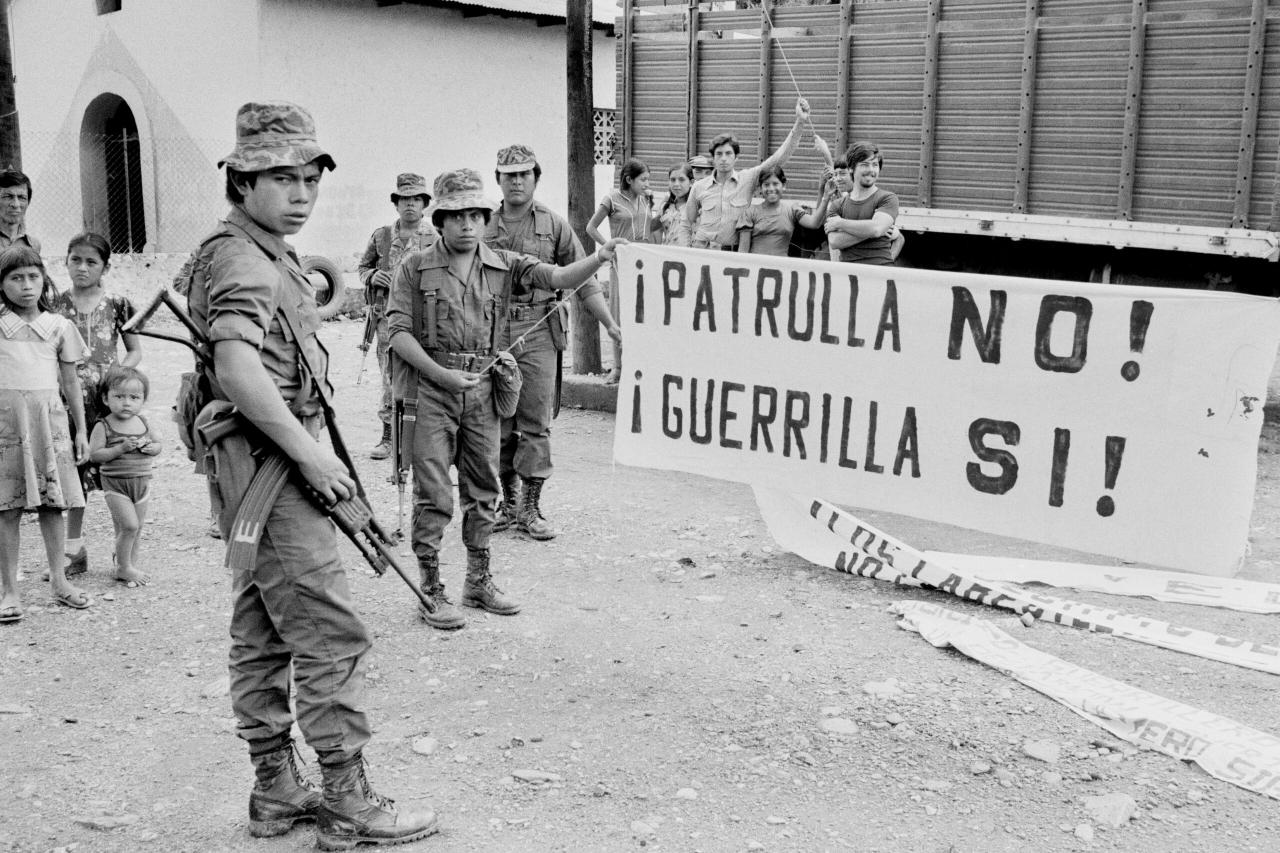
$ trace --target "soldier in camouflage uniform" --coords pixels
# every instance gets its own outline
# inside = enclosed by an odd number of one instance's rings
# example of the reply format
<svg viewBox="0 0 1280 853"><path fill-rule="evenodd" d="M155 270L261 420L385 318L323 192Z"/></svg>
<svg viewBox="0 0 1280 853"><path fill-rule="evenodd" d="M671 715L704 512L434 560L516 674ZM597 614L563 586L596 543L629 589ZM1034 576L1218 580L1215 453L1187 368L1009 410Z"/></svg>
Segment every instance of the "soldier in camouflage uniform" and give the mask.
<svg viewBox="0 0 1280 853"><path fill-rule="evenodd" d="M550 432L562 366L562 354L567 342L563 311L555 308L557 294L534 290L511 298L502 349L529 331L530 335L513 351L524 379L515 416L503 420L500 471L503 499L494 529L500 531L513 525L536 541L554 538L557 532L541 513L540 498L543 485L552 472ZM490 248L523 253L563 268L583 257L582 247L567 221L533 198L542 171L531 148L516 144L498 151L495 176L505 199L490 219L484 239ZM604 299L600 285L593 281L578 291L582 304L618 342L622 334ZM551 311L556 313L538 326L538 322Z"/></svg>
<svg viewBox="0 0 1280 853"><path fill-rule="evenodd" d="M395 269L402 256L427 248L437 239L437 232L423 214L431 199L424 177L411 173L402 173L397 178L396 191L389 196L399 215L397 222L379 228L373 233L358 267L358 273L365 290L366 304L373 313L377 340L377 354L382 382L382 395L378 414L383 426L382 438L369 455L373 460L387 459L391 450L392 395L389 357L389 336L385 314L387 295Z"/></svg>
<svg viewBox="0 0 1280 853"><path fill-rule="evenodd" d="M465 620L445 595L438 558L443 532L453 515L453 489L448 470L456 463L463 514L462 537L467 550L467 571L461 603L501 615L515 615L521 608L498 589L491 578L489 545L499 498L498 464L500 429L492 377L484 368L495 359L506 322L505 311L514 299L526 299L535 288L545 294L578 286L614 257L615 246L625 241L611 240L589 258L561 267L541 262L535 257L490 248L481 241L497 205L485 197L480 174L467 168L438 175L434 185L436 200L429 215L442 236L430 249L407 257L397 269L387 306L392 350L418 373L412 455L415 497L412 539L421 574L422 590L433 604L419 607L423 619L434 628L461 628ZM515 370L514 358L503 353L504 369Z"/></svg>
<svg viewBox="0 0 1280 853"><path fill-rule="evenodd" d="M373 791L366 777L362 751L370 736L369 722L360 708L370 635L357 614L338 554L335 527L292 479L284 485L266 518L253 568L233 571L229 687L240 738L246 739L257 779L249 799L250 833L256 837L283 835L299 820L317 820L320 849L349 849L359 843L400 843L428 836L439 828L433 811L399 808ZM317 436L322 422L322 396L328 394L327 355L316 334L320 326L314 293L285 237L299 232L313 211L323 171L335 162L317 143L314 124L307 110L287 102L247 103L237 113L237 146L218 166L227 165L226 192L233 209L194 255L188 299L192 318L212 342L215 370L210 379L214 397L196 420L198 426L234 409L254 426L258 438L237 431L209 447L211 477L220 508L219 521L225 538L261 461L249 443L265 440L293 461L298 476L330 503L353 495L356 487L344 463ZM295 716L290 704L290 682L296 687L297 724L320 758L323 789L298 774L290 733Z"/></svg>

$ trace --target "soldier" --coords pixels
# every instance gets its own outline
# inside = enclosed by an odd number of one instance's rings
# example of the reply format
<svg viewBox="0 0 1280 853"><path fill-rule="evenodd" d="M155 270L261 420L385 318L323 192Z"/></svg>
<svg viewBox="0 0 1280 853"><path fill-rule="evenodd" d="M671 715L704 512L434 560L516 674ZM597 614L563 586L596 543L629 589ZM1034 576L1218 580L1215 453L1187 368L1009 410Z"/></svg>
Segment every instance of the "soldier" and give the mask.
<svg viewBox="0 0 1280 853"><path fill-rule="evenodd" d="M256 838L284 834L299 820L316 819L320 849L346 849L358 843L400 843L431 835L439 828L434 811L401 809L374 792L365 775L362 750L370 737L370 725L360 708L370 636L357 614L339 558L334 525L291 480L283 487L266 520L253 569L233 572L230 665L232 706L257 775L249 800L250 831ZM207 405L197 423L233 405L258 433L294 462L299 476L328 502L349 497L356 487L344 464L327 445L318 442L323 394L329 394L326 353L316 336L320 325L313 292L286 237L300 231L314 208L323 169L334 169L334 160L318 145L311 115L301 107L287 102L247 103L237 112L237 145L224 160L230 213L196 252L189 295L190 314L212 341L215 369L210 381L216 401ZM224 539L259 464L247 434L237 432L210 449ZM297 722L308 744L319 753L323 790L298 775L290 733L294 718L289 702L290 670L296 689Z"/></svg>
<svg viewBox="0 0 1280 853"><path fill-rule="evenodd" d="M41 250L40 242L27 233L25 225L25 215L32 196L32 186L29 177L20 171L12 169L0 170L0 250L15 244L24 244L34 249L38 254Z"/></svg>
<svg viewBox="0 0 1280 853"><path fill-rule="evenodd" d="M500 469L502 499L494 529L501 532L513 524L536 541L553 539L557 532L542 515L539 502L543 484L552 472L550 431L558 397L563 355L567 340L562 311L558 311L535 329L514 352L523 380L516 415L502 421ZM503 201L489 221L484 240L490 248L522 253L564 267L583 258L582 247L567 221L533 198L542 171L531 148L514 144L498 152L495 177L503 193ZM557 301L556 294L530 290L526 295L513 295L499 348L505 349L547 315ZM583 306L603 325L617 342L622 336L597 283L590 282L579 291Z"/></svg>
<svg viewBox="0 0 1280 853"><path fill-rule="evenodd" d="M358 273L365 290L366 303L373 314L377 338L377 354L382 382L382 395L378 414L383 426L382 439L370 453L370 459L381 460L389 457L391 450L392 395L389 357L389 338L385 314L387 295L394 271L402 256L427 248L437 239L438 234L423 214L431 199L424 177L411 173L402 173L397 178L396 191L389 196L399 215L397 222L379 228L373 233L358 267Z"/></svg>
<svg viewBox="0 0 1280 853"><path fill-rule="evenodd" d="M509 302L536 289L546 292L577 287L614 256L614 247L624 241L611 240L591 257L560 268L527 255L491 249L481 241L497 205L484 196L481 176L470 168L442 173L434 182L435 202L429 213L441 237L431 248L408 257L397 269L387 306L392 350L418 372L416 411L412 448L415 494L412 545L420 566L422 589L434 606L419 608L426 623L440 629L461 628L465 619L446 597L439 571L439 552L443 531L454 514L449 467L456 463L463 514L462 537L467 550L467 572L461 603L501 615L517 614L521 606L503 595L491 578L489 545L499 498L498 468L500 421L495 405L493 377L482 369L495 359ZM504 370L519 376L513 357L503 353Z"/></svg>

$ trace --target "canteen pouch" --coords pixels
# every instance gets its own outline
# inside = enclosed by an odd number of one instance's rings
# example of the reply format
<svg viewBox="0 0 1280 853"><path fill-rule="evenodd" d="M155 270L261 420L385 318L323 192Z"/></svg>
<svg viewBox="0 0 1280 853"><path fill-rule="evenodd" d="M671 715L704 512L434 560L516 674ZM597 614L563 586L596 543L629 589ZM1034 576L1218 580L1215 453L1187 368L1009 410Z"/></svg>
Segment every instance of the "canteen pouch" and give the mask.
<svg viewBox="0 0 1280 853"><path fill-rule="evenodd" d="M491 370L494 406L497 414L500 418L510 418L515 415L519 401L522 384L522 376L519 365L499 358L494 364Z"/></svg>

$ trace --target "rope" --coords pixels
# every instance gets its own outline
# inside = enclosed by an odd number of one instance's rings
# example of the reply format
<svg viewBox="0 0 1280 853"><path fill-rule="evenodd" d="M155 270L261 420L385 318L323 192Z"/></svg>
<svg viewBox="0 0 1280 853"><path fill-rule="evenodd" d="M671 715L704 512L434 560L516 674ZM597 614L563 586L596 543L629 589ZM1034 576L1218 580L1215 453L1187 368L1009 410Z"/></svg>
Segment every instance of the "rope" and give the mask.
<svg viewBox="0 0 1280 853"><path fill-rule="evenodd" d="M803 100L804 96L799 86L784 48L780 40L775 40L789 77L797 94L797 97ZM768 23L771 32L777 28L773 20L768 7L769 0L761 0L761 11ZM822 141L823 145L826 145L817 132L809 116L805 117L805 122L815 137L815 149L818 148L818 140ZM827 146L828 155L830 150Z"/></svg>

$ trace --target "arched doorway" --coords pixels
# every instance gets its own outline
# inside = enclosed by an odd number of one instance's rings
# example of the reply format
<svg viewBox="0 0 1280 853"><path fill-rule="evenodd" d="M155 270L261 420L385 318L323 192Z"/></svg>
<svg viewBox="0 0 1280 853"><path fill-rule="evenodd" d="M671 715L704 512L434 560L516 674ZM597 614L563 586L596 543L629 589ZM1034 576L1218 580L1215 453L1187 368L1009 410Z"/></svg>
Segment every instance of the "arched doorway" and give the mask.
<svg viewBox="0 0 1280 853"><path fill-rule="evenodd" d="M116 94L104 93L93 100L87 108L82 122L80 143L82 195L85 227L107 236L113 252L143 252L147 242L140 142L136 120L130 106Z"/></svg>

